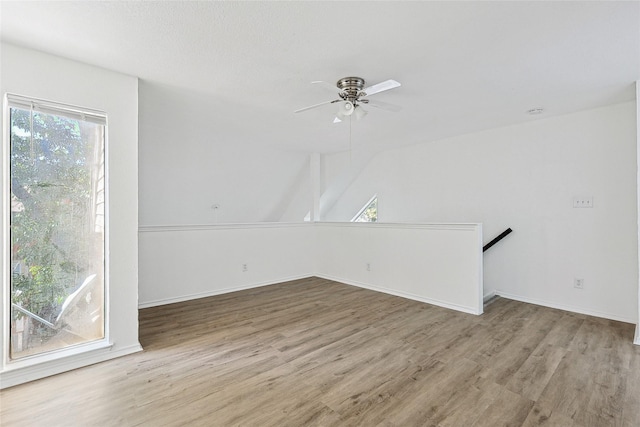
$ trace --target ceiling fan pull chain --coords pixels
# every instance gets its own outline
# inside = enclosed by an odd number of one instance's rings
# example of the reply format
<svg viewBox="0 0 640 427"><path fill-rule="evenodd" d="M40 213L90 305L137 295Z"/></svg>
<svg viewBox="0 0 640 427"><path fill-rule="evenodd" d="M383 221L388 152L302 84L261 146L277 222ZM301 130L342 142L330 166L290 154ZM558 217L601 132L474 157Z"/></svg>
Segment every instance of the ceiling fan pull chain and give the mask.
<svg viewBox="0 0 640 427"><path fill-rule="evenodd" d="M349 160L350 166L352 163L352 116L349 116Z"/></svg>

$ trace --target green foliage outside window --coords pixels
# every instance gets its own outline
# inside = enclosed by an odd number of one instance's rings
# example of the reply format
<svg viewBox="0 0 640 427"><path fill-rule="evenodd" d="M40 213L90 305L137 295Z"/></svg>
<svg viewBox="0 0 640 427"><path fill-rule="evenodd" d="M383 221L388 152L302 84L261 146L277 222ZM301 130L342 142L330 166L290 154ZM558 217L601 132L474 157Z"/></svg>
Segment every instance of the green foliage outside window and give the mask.
<svg viewBox="0 0 640 427"><path fill-rule="evenodd" d="M84 236L88 233L87 212L92 209L91 176L94 153L83 134L82 122L50 114L34 113L27 110L11 108L11 149L10 156L11 178L11 197L12 301L47 320L53 322L66 296L71 292L88 268L84 261L91 245ZM14 316L21 314L14 311Z"/></svg>

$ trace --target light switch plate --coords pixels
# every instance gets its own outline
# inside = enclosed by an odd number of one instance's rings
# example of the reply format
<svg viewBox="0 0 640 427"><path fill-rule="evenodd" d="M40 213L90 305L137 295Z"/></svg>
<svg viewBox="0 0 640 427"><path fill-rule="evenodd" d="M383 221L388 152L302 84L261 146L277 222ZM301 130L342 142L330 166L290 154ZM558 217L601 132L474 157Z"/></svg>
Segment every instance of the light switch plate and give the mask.
<svg viewBox="0 0 640 427"><path fill-rule="evenodd" d="M591 196L589 197L574 197L573 200L573 208L592 208L593 206L593 197Z"/></svg>

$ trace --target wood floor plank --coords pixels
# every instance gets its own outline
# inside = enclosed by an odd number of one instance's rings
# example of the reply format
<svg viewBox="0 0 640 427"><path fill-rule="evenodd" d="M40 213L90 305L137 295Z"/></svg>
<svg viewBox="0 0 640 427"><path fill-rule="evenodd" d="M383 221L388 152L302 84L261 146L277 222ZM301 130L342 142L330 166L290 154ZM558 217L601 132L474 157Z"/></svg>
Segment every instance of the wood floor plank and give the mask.
<svg viewBox="0 0 640 427"><path fill-rule="evenodd" d="M636 410L640 407L640 346L633 346L629 351L633 353L627 377L627 389L624 397L625 401L622 408L622 425L626 427L640 426L640 410Z"/></svg>
<svg viewBox="0 0 640 427"><path fill-rule="evenodd" d="M506 388L531 400L536 401L542 393L555 371L557 367L564 357L567 351L566 349L552 345L541 343L531 354L506 384Z"/></svg>
<svg viewBox="0 0 640 427"><path fill-rule="evenodd" d="M529 413L523 424L523 427L535 427L539 426L550 427L584 427L571 418L558 412L554 412L550 410L542 408L537 404L536 404Z"/></svg>
<svg viewBox="0 0 640 427"><path fill-rule="evenodd" d="M496 298L479 317L317 278L311 278L141 310L139 322L142 352L0 391L0 417L2 425L51 426L403 426L561 426L565 427L640 426L640 347L632 345L633 325Z"/></svg>
<svg viewBox="0 0 640 427"><path fill-rule="evenodd" d="M479 415L477 419L472 425L474 427L521 426L526 419L534 404L534 402L506 389L502 389L497 397L487 409Z"/></svg>

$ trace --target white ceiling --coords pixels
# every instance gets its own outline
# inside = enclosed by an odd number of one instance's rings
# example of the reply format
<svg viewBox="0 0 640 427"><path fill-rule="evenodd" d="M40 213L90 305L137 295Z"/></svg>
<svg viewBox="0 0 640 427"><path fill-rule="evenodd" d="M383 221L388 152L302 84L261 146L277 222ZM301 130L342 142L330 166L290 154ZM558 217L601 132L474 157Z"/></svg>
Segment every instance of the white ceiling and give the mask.
<svg viewBox="0 0 640 427"><path fill-rule="evenodd" d="M331 93L309 83L314 80L334 81L350 75L364 77L369 85L391 78L402 83L402 87L375 96L381 100L403 106L399 114L369 108L369 116L352 124L353 145L390 148L632 100L635 96L633 83L640 78L640 2L195 2L71 1L23 2L1 1L1 40L140 77L140 113L149 115L153 104L185 106L182 118L217 136L216 140L267 145L279 148L326 152L348 149L349 123L332 124L334 105L293 115L293 110L334 98ZM525 111L540 106L546 110L542 116L528 116ZM171 126L164 116L157 126Z"/></svg>

